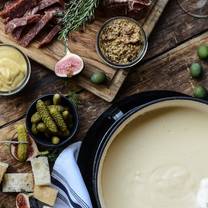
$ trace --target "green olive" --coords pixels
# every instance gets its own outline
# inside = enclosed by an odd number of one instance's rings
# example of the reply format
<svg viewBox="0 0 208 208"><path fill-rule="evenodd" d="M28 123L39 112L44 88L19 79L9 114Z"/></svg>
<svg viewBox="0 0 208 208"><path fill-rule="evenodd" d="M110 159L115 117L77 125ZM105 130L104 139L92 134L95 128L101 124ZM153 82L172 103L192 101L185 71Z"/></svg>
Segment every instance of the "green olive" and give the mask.
<svg viewBox="0 0 208 208"><path fill-rule="evenodd" d="M53 142L51 143L55 145L60 143L60 138L56 136L53 136L51 141Z"/></svg>
<svg viewBox="0 0 208 208"><path fill-rule="evenodd" d="M205 60L203 59L208 59L208 46L206 45L202 45L200 46L199 46L197 50L197 55L198 53L199 58Z"/></svg>
<svg viewBox="0 0 208 208"><path fill-rule="evenodd" d="M201 64L197 63L193 63L190 68L190 73L193 78L200 78L201 77L203 73L203 69Z"/></svg>
<svg viewBox="0 0 208 208"><path fill-rule="evenodd" d="M57 105L61 103L61 95L59 94L55 94L53 97L53 104L56 105Z"/></svg>
<svg viewBox="0 0 208 208"><path fill-rule="evenodd" d="M201 98L202 99L207 97L207 92L206 88L201 85L197 86L196 86L193 91L194 97Z"/></svg>
<svg viewBox="0 0 208 208"><path fill-rule="evenodd" d="M31 122L33 123L37 123L41 121L41 118L38 112L37 112L33 114L31 118Z"/></svg>
<svg viewBox="0 0 208 208"><path fill-rule="evenodd" d="M36 129L37 127L38 132L42 132L42 133L46 131L46 125L42 122L40 123L38 123Z"/></svg>
<svg viewBox="0 0 208 208"><path fill-rule="evenodd" d="M92 83L97 84L101 84L105 82L106 81L106 77L105 73L101 72L96 72L94 73L93 73L90 79Z"/></svg>
<svg viewBox="0 0 208 208"><path fill-rule="evenodd" d="M34 135L37 135L38 134L38 130L37 129L36 124L32 124L31 130Z"/></svg>

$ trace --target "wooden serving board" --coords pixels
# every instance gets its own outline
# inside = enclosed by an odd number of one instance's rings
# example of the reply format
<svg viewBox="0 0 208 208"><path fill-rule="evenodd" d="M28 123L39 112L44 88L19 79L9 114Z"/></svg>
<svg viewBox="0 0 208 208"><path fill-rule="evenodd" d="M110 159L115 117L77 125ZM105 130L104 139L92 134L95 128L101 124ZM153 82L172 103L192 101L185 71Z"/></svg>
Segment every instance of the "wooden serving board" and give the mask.
<svg viewBox="0 0 208 208"><path fill-rule="evenodd" d="M98 31L103 23L107 18L98 15L93 23L86 26L85 32L77 32L73 33L69 43L69 47L71 51L80 55L83 59L85 63L85 68L81 74L75 77L77 84L109 102L113 100L118 92L128 74L128 70L117 70L107 66L102 61L98 56L95 49L96 41L96 35ZM0 40L1 42L14 45L19 48L32 59L48 68L48 69L53 70L56 62L62 57L64 56L64 44L60 41L55 41L49 46L42 49L37 48L37 42L34 42L29 48L24 48L18 45L11 36L5 34L3 21L0 21ZM169 0L155 0L154 4L148 11L145 17L139 21L143 27L145 31L147 36L149 36L163 11L165 7ZM104 85L96 85L90 82L90 77L92 73L97 71L101 71L105 72L108 78L108 82Z"/></svg>

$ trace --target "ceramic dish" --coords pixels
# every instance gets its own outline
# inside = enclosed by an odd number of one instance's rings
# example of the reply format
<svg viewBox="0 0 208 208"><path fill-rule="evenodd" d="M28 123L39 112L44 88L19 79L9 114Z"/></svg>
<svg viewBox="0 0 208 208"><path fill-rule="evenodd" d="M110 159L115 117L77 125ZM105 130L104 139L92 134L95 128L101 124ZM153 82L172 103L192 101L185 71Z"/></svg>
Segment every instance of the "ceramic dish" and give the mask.
<svg viewBox="0 0 208 208"><path fill-rule="evenodd" d="M184 96L164 98L149 102L141 106L135 108L123 115L119 121L112 125L104 135L97 146L95 155L93 161L92 179L93 189L97 207L107 208L111 208L112 204L117 207L126 207L126 203L132 207L136 207L139 205L143 207L151 207L145 199L144 195L137 189L140 178L139 173L131 168L136 167L145 171L145 165L150 163L149 169L154 168L151 173L150 182L154 184L154 180L160 180L160 176L169 174L168 180L173 186L162 184L161 187L153 186L150 194L144 185L140 188L147 191L145 192L153 196L152 203L158 206L166 203L170 203L166 194L164 201L161 197L165 193L175 194L174 189L176 189L179 194L178 198L174 199L170 199L174 207L177 203L181 204L177 200L181 197L188 195L192 192L195 194L202 178L207 174L205 169L201 175L194 171L204 169L204 166L200 154L196 154L198 150L203 155L207 155L204 148L206 141L206 131L205 126L207 118L208 110L207 102ZM164 120L163 124L158 121L158 134L150 123L146 122L146 135L143 135L145 122L141 124L141 120L145 121L157 120L161 115ZM132 126L140 132L146 140L139 139L139 143L133 141L131 132L135 132L134 130L128 131ZM184 151L177 152L179 142L183 147L187 145L187 158L192 158L188 162L183 155ZM167 161L163 161L161 155L168 158L175 158L177 159L166 166ZM148 140L158 151L152 152L148 144ZM126 135L129 140L125 143L123 138L118 135ZM180 174L176 181L171 179L174 174ZM181 192L180 184L188 184ZM163 193L158 201L157 193L161 191ZM166 144L164 141L164 135L169 139ZM155 162L162 162L157 169ZM150 132L154 133L154 145ZM113 159L112 152L116 154L116 160ZM167 129L173 134L168 137ZM126 144L119 147L119 141ZM132 193L136 193L137 199L136 201ZM154 158L153 163L151 163L150 155ZM201 146L197 147L199 137ZM151 119L145 115L153 115ZM195 199L195 195L191 200L191 204ZM184 208L189 202L185 201ZM172 150L174 157L170 156ZM123 152L126 159L122 158ZM127 187L131 183L135 185ZM132 153L137 151L136 156ZM140 135L137 131L135 135ZM135 156L136 160L131 158ZM114 190L118 187L118 191ZM168 119L167 115L171 116ZM170 118L173 118L171 122ZM198 136L200 131L200 137ZM194 186L192 183L194 180ZM129 142L130 146L127 145ZM158 169L158 171L153 170Z"/></svg>
<svg viewBox="0 0 208 208"><path fill-rule="evenodd" d="M78 130L79 120L76 106L68 99L61 95L62 105L68 107L71 115L72 115L72 125L69 130L70 131L70 135L60 140L62 141L58 144L52 144L50 139L48 139L41 134L42 135L34 135L31 130L32 125L31 121L31 117L36 111L36 102L40 99L44 101L53 99L53 94L48 94L50 95L45 95L41 97L40 97L33 102L29 108L27 113L26 116L26 127L31 137L40 145L44 147L51 148L56 148L67 145L70 142L77 131Z"/></svg>
<svg viewBox="0 0 208 208"><path fill-rule="evenodd" d="M105 63L110 66L114 68L123 69L129 68L134 66L140 62L142 60L146 53L148 46L148 41L145 32L140 24L135 20L131 18L125 17L113 17L105 22L99 31L97 35L96 45L96 49L98 54ZM100 42L100 38L105 28L115 20L119 20L122 19L127 20L136 24L140 29L140 34L142 39L143 45L140 51L138 51L138 54L136 58L132 61L126 64L118 64L114 63L106 57L103 53L101 49Z"/></svg>

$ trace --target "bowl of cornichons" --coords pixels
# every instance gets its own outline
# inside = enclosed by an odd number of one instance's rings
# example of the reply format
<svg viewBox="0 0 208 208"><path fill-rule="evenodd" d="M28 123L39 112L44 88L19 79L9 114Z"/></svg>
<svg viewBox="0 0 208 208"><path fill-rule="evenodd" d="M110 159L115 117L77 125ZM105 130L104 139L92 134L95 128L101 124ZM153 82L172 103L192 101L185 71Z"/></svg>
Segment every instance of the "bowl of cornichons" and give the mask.
<svg viewBox="0 0 208 208"><path fill-rule="evenodd" d="M58 94L48 94L50 95L45 95L35 100L30 106L26 116L26 126L29 133L32 138L39 144L45 147L52 148L63 146L70 142L70 141L75 134L78 128L79 119L78 117L77 108L74 103L62 95Z"/></svg>

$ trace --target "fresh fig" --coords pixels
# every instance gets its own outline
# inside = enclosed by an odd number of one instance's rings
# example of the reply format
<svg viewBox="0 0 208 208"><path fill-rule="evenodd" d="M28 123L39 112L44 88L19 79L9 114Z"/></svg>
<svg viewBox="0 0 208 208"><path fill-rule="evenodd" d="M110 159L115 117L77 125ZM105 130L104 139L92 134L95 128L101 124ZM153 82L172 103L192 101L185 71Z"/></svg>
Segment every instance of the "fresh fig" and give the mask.
<svg viewBox="0 0 208 208"><path fill-rule="evenodd" d="M81 57L68 51L67 51L66 55L60 60L56 63L55 68L55 74L60 77L71 77L76 75L80 73L84 67L84 63Z"/></svg>
<svg viewBox="0 0 208 208"><path fill-rule="evenodd" d="M19 193L16 197L16 208L30 208L29 196L25 194L21 193Z"/></svg>
<svg viewBox="0 0 208 208"><path fill-rule="evenodd" d="M38 148L34 140L29 136L28 137L28 151L27 160L25 161L29 161L34 158L40 155L43 155L48 154L48 151L44 152L40 152L38 149ZM14 160L15 158L18 162L19 160L17 156L17 144L11 144L10 146L10 150L11 154L14 158ZM12 139L15 140L17 139Z"/></svg>

